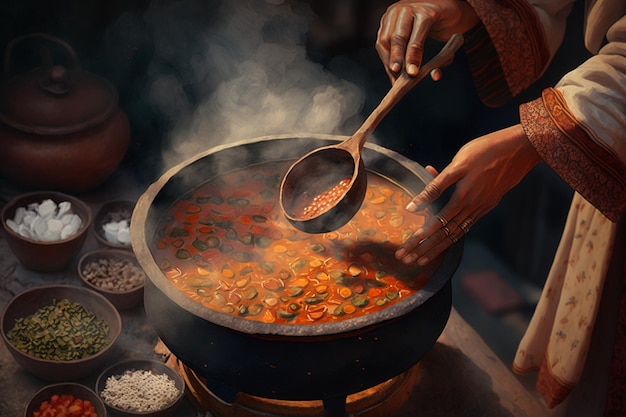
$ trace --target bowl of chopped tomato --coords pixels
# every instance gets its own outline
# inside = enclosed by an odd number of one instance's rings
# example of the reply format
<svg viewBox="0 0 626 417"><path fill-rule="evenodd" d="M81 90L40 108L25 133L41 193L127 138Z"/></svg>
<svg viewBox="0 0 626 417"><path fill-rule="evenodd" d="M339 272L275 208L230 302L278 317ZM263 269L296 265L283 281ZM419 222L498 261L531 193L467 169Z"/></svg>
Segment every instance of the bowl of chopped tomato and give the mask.
<svg viewBox="0 0 626 417"><path fill-rule="evenodd" d="M34 395L25 408L24 417L53 417L57 416L76 417L107 417L107 411L103 402L93 390L83 385L76 383L58 383L45 386Z"/></svg>

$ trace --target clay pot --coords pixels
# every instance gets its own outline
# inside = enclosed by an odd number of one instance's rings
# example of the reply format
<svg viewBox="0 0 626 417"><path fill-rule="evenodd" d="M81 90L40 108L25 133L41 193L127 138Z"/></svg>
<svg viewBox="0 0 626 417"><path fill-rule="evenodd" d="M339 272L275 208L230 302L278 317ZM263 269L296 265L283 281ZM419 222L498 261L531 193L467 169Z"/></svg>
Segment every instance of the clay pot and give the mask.
<svg viewBox="0 0 626 417"><path fill-rule="evenodd" d="M130 126L127 116L118 106L118 92L111 83L96 75L82 70L73 49L62 40L45 34L30 34L14 39L5 50L5 78L0 90L0 154L2 158L0 174L22 186L70 192L83 192L94 188L104 182L115 170L125 155L130 143ZM43 65L26 73L9 76L13 48L19 42L37 38L60 44L70 58L68 66L54 64L49 55L43 54Z"/></svg>

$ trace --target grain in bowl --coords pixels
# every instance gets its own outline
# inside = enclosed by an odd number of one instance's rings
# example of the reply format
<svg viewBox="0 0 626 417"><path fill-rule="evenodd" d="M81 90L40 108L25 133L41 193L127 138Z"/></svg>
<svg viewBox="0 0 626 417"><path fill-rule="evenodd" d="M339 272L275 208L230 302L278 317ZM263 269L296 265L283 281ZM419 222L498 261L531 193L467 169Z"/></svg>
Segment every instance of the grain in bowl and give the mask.
<svg viewBox="0 0 626 417"><path fill-rule="evenodd" d="M133 253L127 250L115 249L99 249L83 254L78 263L78 273L84 284L102 294L119 309L127 309L135 306L143 299L143 290L146 277L145 273L137 261Z"/></svg>
<svg viewBox="0 0 626 417"><path fill-rule="evenodd" d="M117 363L104 371L99 377L96 383L97 393L104 402L113 412L124 416L141 415L157 415L162 416L173 415L184 393L184 382L182 378L176 371L159 361L146 359L132 359Z"/></svg>

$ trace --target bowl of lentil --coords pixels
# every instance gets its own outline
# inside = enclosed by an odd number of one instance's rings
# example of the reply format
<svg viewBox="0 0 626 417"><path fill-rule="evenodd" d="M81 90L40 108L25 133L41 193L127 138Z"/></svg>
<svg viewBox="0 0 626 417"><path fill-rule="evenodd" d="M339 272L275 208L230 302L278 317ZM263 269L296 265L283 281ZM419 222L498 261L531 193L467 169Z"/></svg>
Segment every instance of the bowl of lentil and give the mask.
<svg viewBox="0 0 626 417"><path fill-rule="evenodd" d="M64 382L84 378L96 372L106 361L112 348L121 332L122 324L119 312L105 297L90 289L72 285L42 285L25 290L12 298L3 310L0 322L0 333L7 348L17 363L30 373L41 379L56 382Z"/></svg>
<svg viewBox="0 0 626 417"><path fill-rule="evenodd" d="M135 203L127 200L113 200L103 204L97 211L91 226L94 234L99 243L104 247L119 249L131 249L130 238L130 222Z"/></svg>
<svg viewBox="0 0 626 417"><path fill-rule="evenodd" d="M170 417L174 415L183 398L185 389L185 383L183 378L179 373L162 362L151 359L128 359L110 366L101 373L96 381L95 390L111 413L117 416L124 417L146 416L151 417Z"/></svg>
<svg viewBox="0 0 626 417"><path fill-rule="evenodd" d="M59 383L48 385L40 389L31 399L25 408L24 417L38 417L59 416L64 415L69 416L92 417L107 417L107 411L104 403L95 391L79 383L67 382L69 383Z"/></svg>
<svg viewBox="0 0 626 417"><path fill-rule="evenodd" d="M77 266L79 276L85 285L103 295L117 308L121 310L131 308L137 305L142 301L145 278L145 274L142 268L131 251L120 249L96 249L82 255Z"/></svg>
<svg viewBox="0 0 626 417"><path fill-rule="evenodd" d="M92 210L86 203L72 195L51 191L34 191L16 196L3 207L0 214L5 237L10 248L19 261L28 268L36 271L47 272L54 272L64 270L74 259L83 247L92 219Z"/></svg>

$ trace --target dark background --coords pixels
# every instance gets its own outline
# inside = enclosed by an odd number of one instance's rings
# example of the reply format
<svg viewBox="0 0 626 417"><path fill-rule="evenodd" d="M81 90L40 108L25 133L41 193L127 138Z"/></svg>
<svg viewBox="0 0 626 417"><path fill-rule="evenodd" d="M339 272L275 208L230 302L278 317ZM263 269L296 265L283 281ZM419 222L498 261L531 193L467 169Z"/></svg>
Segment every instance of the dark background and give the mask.
<svg viewBox="0 0 626 417"><path fill-rule="evenodd" d="M96 73L111 81L119 90L121 107L131 120L132 143L123 165L147 185L161 173L156 160L162 149L167 148L167 133L171 126L155 109L145 105L139 95L148 63L153 59L154 47L150 34L135 30L133 38L118 40L122 46L111 50L105 41L108 27L124 13L142 13L150 7L151 0L4 0L0 6L0 50L4 52L7 45L17 36L34 32L44 32L65 40L75 49L83 69ZM570 17L565 41L549 69L538 82L506 106L496 109L484 107L476 97L463 54L457 54L456 60L444 73L444 79L436 84L425 80L402 100L378 127L376 134L382 144L411 158L423 165L430 164L441 170L462 144L475 137L517 122L517 106L538 96L542 88L552 85L566 72L588 56L582 45L582 2L579 1ZM473 227L472 235L484 242L517 273L537 285L542 285L558 242L569 205L572 190L544 165L540 165L503 199L500 205ZM305 39L308 58L322 65L330 72L360 86L366 94L362 115L369 114L389 88L389 82L374 48L379 19L390 2L370 0L310 0L309 4L316 16ZM27 70L33 59L17 49L4 65L5 75ZM203 13L188 16L211 26L217 17L212 13L223 1L206 0ZM210 92L211 86L186 85L188 95ZM426 56L434 54L442 45L432 41L427 46ZM172 0L165 0L161 3L177 3Z"/></svg>

